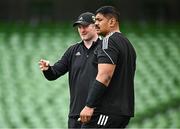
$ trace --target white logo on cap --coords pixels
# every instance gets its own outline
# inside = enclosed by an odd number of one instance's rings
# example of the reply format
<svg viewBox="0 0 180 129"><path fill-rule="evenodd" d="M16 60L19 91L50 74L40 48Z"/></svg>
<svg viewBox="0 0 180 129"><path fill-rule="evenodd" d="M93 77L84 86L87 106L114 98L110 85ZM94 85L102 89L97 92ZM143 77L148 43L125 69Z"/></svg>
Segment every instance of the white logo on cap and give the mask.
<svg viewBox="0 0 180 129"><path fill-rule="evenodd" d="M93 21L95 22L95 16L92 16Z"/></svg>
<svg viewBox="0 0 180 129"><path fill-rule="evenodd" d="M81 17L78 19L82 21L83 19L83 17Z"/></svg>

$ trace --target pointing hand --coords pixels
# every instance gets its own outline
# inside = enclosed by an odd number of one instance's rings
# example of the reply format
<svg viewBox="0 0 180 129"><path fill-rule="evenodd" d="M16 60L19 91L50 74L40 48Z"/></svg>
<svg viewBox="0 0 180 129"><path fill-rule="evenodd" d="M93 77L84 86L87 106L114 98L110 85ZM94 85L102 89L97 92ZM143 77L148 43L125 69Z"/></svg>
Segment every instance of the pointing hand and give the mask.
<svg viewBox="0 0 180 129"><path fill-rule="evenodd" d="M41 70L41 71L45 71L48 70L49 66L50 66L49 61L42 59L39 61L39 66Z"/></svg>

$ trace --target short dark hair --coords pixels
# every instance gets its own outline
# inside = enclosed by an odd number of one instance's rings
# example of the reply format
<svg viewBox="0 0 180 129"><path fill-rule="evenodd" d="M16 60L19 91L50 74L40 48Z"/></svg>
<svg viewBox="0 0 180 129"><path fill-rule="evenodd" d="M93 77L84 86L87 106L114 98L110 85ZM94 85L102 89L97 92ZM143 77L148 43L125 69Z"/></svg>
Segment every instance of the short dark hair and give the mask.
<svg viewBox="0 0 180 129"><path fill-rule="evenodd" d="M95 15L99 13L100 13L106 16L111 16L112 17L113 16L119 23L120 19L120 14L116 8L112 6L104 6L100 7L100 8L96 10Z"/></svg>

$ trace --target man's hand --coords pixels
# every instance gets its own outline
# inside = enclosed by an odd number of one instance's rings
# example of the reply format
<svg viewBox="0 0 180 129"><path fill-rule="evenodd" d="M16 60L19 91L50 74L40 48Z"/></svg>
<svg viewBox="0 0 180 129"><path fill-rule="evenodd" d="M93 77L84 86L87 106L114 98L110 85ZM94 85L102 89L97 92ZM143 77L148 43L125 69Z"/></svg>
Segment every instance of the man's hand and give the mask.
<svg viewBox="0 0 180 129"><path fill-rule="evenodd" d="M92 108L85 106L83 110L81 111L80 116L80 120L82 123L86 123L89 122L93 114L94 110L94 108Z"/></svg>
<svg viewBox="0 0 180 129"><path fill-rule="evenodd" d="M39 66L41 70L41 71L45 71L48 70L49 66L50 66L49 61L41 59L39 62Z"/></svg>

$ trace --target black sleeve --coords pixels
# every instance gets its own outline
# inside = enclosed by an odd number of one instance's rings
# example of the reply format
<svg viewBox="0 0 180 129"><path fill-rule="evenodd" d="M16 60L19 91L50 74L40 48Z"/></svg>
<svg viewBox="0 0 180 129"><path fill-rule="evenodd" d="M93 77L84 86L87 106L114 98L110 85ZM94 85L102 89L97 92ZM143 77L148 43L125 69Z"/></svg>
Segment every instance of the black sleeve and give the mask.
<svg viewBox="0 0 180 129"><path fill-rule="evenodd" d="M108 38L104 38L102 44L101 43L101 48L98 49L98 53L97 57L98 59L98 63L102 63L115 64L117 63L119 52L117 44L115 40L114 40L110 37Z"/></svg>
<svg viewBox="0 0 180 129"><path fill-rule="evenodd" d="M47 80L54 80L65 74L68 70L69 68L70 59L71 47L64 53L64 54L61 59L56 62L52 67L51 65L47 71L43 71L43 73Z"/></svg>

